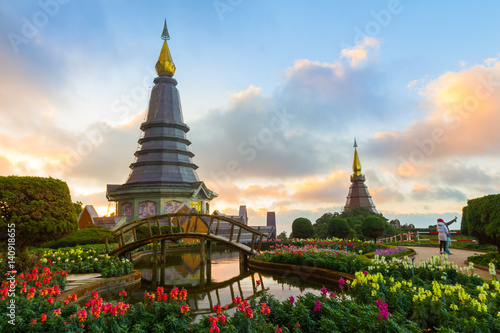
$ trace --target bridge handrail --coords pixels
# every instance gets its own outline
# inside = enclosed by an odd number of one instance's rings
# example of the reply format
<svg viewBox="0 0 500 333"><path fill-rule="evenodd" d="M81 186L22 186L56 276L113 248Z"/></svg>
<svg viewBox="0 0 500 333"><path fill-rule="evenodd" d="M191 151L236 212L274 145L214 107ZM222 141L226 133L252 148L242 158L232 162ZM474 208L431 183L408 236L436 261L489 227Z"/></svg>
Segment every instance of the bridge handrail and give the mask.
<svg viewBox="0 0 500 333"><path fill-rule="evenodd" d="M235 226L239 227L238 237L236 241L239 242L242 228L252 233L252 243L251 248L254 249L256 236L260 236L259 243L259 251L262 242L262 238L266 236L265 234L245 224L225 216L193 213L172 213L160 215L152 216L129 222L105 235L100 238L105 240L106 252L109 253L109 246L108 239L114 237L119 237L119 246L125 246L124 234L129 231L133 231L134 237L134 242L137 241L136 228L144 224L148 224L149 232L149 236L152 237L153 233L151 229L151 222L156 221L159 235L161 235L160 219L168 218L169 234L183 233L194 234L204 234L211 235L212 233L211 229L215 219L217 222L217 226L214 235L218 235L219 225L220 220L231 223L231 233L229 241L233 240L234 225ZM206 232L196 232L196 224L195 227L195 232L188 232L192 217L207 217L211 219ZM181 218L188 217L186 232L181 231ZM172 231L174 224L171 218L177 218L177 232Z"/></svg>

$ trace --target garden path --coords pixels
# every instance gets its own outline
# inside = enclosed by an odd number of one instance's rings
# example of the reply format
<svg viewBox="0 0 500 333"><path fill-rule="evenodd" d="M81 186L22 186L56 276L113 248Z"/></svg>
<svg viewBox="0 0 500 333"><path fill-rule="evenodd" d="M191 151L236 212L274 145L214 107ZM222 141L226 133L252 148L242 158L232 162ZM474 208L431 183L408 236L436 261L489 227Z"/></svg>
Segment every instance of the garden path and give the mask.
<svg viewBox="0 0 500 333"><path fill-rule="evenodd" d="M86 273L84 274L68 274L67 279L66 287L65 287L64 291L67 291L81 285L100 280L101 273Z"/></svg>
<svg viewBox="0 0 500 333"><path fill-rule="evenodd" d="M469 266L465 262L469 256L477 254L484 254L484 252L480 252L475 250L459 249L455 248L450 248L452 255L448 255L448 260L453 262L462 267L466 267ZM439 248L435 247L428 247L412 246L408 246L416 251L415 260L417 266L422 260L426 260L433 256L439 256ZM483 270L475 268L474 272L483 278L492 279L491 275L487 270Z"/></svg>

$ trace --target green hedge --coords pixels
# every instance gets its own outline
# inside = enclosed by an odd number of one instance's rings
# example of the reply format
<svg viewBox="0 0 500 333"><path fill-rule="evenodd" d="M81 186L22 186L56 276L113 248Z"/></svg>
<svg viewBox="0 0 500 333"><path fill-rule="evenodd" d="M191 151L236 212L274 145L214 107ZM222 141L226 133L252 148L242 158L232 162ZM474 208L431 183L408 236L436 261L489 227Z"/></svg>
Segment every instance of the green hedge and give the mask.
<svg viewBox="0 0 500 333"><path fill-rule="evenodd" d="M477 237L481 244L491 244L500 247L500 194L495 194L473 199L467 201L467 205L465 209L465 221L462 221L462 229L466 229L468 234L472 236Z"/></svg>
<svg viewBox="0 0 500 333"><path fill-rule="evenodd" d="M96 227L81 229L66 237L59 240L50 242L44 245L44 247L52 248L73 247L78 245L95 244L104 244L104 239L100 239L104 236L110 233L110 230L102 228ZM115 242L114 240L110 240L110 243Z"/></svg>

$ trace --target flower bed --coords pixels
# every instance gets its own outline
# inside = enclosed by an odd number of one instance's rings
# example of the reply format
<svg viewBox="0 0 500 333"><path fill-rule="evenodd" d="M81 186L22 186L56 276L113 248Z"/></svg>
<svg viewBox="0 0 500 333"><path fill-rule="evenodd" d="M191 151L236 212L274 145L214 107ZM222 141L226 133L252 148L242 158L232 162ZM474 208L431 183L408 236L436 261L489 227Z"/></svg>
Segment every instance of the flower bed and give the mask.
<svg viewBox="0 0 500 333"><path fill-rule="evenodd" d="M290 246L292 245L298 247L310 246L314 246L318 248L331 248L337 250L342 250L359 253L360 250L364 253L372 252L377 249L386 248L388 245L380 244L376 244L368 242L360 241L361 240L350 241L342 239L335 239L317 240L319 239L290 239L282 240L278 239L274 240L263 241L262 244L270 247L271 248L283 246Z"/></svg>
<svg viewBox="0 0 500 333"><path fill-rule="evenodd" d="M353 283L342 278L337 282L343 291L334 293L323 287L319 296L308 294L280 302L270 295L248 300L235 297L232 304L238 309L233 315L227 315L224 304L214 305L213 312L194 324L189 315L191 310L186 302L186 292L175 288L168 294L160 286L155 293L146 293L144 301L133 305L126 302L126 293L120 293L120 299L113 303L105 303L96 292L83 307L76 304L77 297L72 295L59 303L54 300L64 282L66 272L55 271L50 267L39 265L28 274L20 274L14 277L15 285L13 296L9 294L11 283L4 279L0 289L1 300L0 306L0 332L200 332L357 332L361 331L396 332L418 332L440 327L443 331L477 332L500 331L500 282L495 280L488 282L474 275L468 276L462 273L472 273L470 268L460 271L457 266L440 257L434 257L422 263L418 269L406 260L394 259L387 262L384 257L375 256L366 270L356 272ZM9 324L9 304L13 298L16 305L15 326ZM309 255L321 258L324 252L308 246ZM341 255L352 258L348 253Z"/></svg>
<svg viewBox="0 0 500 333"><path fill-rule="evenodd" d="M498 253L488 253L484 254L471 256L467 258L468 261L481 266L488 267L491 262L497 267L500 267L500 254Z"/></svg>
<svg viewBox="0 0 500 333"><path fill-rule="evenodd" d="M357 271L365 269L370 264L369 260L364 257L345 250L338 250L328 247L319 247L316 245L307 245L300 247L293 245L278 245L272 250L267 251L255 256L255 260L260 261L295 265L299 265L329 269L335 271L353 274ZM357 250L358 246L353 248ZM362 253L363 250L358 250Z"/></svg>
<svg viewBox="0 0 500 333"><path fill-rule="evenodd" d="M132 264L129 260L110 257L98 250L91 247L77 247L73 248L64 248L56 250L48 249L44 249L39 251L42 255L42 263L49 263L60 269L67 271L69 273L100 273L104 277L120 276L128 274L132 271Z"/></svg>
<svg viewBox="0 0 500 333"><path fill-rule="evenodd" d="M189 307L185 302L187 291L174 288L168 295L159 287L156 294L145 294L145 301L134 306L125 302L126 292L120 292L120 301L113 303L106 303L96 292L92 292L92 298L83 306L78 306L76 294L69 296L61 302L55 302L54 297L60 294L60 286L64 281L65 272L52 272L49 267L39 266L34 268L31 274L20 274L15 276L15 290L9 295L10 281L3 281L0 290L1 299L0 306L0 332L133 332L152 332L156 331L175 332L186 332L191 322L189 315ZM16 304L13 317L7 315L10 311L9 304Z"/></svg>

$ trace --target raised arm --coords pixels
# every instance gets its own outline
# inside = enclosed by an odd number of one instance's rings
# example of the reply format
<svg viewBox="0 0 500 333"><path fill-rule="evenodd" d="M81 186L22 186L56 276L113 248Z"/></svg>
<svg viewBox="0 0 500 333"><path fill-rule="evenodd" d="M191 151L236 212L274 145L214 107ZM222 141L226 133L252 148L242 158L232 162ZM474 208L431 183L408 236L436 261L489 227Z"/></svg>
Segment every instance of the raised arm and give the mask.
<svg viewBox="0 0 500 333"><path fill-rule="evenodd" d="M448 226L457 221L457 217L454 218L454 219L448 222L445 222L445 225Z"/></svg>

